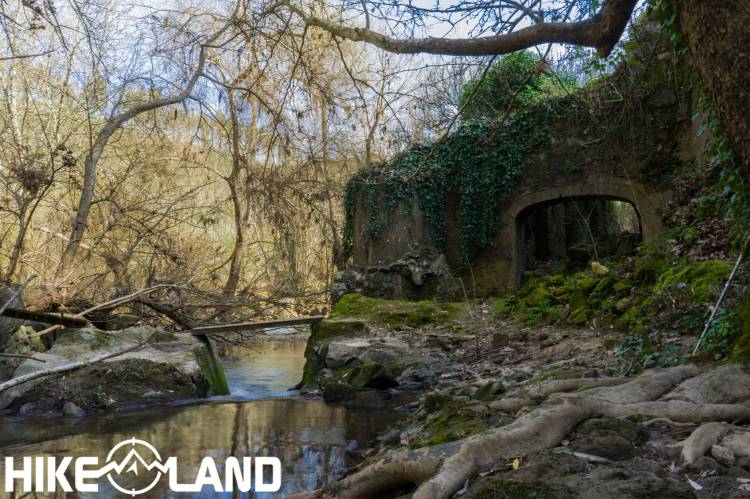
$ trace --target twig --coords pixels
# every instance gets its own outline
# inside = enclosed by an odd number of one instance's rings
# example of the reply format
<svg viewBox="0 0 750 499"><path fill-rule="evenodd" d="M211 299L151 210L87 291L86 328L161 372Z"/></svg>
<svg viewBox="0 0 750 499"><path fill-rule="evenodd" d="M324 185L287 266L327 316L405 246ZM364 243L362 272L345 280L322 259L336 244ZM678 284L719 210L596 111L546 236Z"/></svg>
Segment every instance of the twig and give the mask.
<svg viewBox="0 0 750 499"><path fill-rule="evenodd" d="M748 248L750 245L750 236L748 236L744 243L739 255L721 293L708 319L692 353L693 357L696 355L711 325L736 274Z"/></svg>

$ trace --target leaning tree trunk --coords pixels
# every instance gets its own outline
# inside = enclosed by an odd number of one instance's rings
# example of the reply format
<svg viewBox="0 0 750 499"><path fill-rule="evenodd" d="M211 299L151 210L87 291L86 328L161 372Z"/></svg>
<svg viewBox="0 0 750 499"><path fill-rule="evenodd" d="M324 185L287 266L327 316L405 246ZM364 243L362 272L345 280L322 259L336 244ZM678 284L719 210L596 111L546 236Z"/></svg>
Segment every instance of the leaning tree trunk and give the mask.
<svg viewBox="0 0 750 499"><path fill-rule="evenodd" d="M715 103L718 117L737 157L742 166L746 182L750 182L750 0L670 0L679 28L685 39L700 77Z"/></svg>

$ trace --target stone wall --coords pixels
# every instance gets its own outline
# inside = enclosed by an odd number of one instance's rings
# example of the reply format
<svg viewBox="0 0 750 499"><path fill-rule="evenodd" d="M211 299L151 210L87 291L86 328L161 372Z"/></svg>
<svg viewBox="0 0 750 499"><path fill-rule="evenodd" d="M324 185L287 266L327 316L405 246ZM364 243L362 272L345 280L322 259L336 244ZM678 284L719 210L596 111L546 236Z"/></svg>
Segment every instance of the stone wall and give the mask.
<svg viewBox="0 0 750 499"><path fill-rule="evenodd" d="M582 198L598 198L627 201L635 207L639 217L643 241L649 243L659 240L664 234L664 223L672 196L672 178L681 166L692 160L702 148L693 123L689 86L677 83L671 68L670 53L656 53L659 71L653 69L643 78L649 82L624 95L609 90L606 84L619 85L617 77L585 95L580 110L549 124L550 141L547 146L526 157L524 171L518 179L515 193L501 208L502 229L497 233L494 246L486 249L468 266L461 264L458 192L450 196L446 205L447 244L441 250L440 258L444 258L462 293L481 295L496 295L518 286L524 266L524 237L521 219L531 207L560 200ZM416 198L408 206L402 202L392 211L386 210L381 196L377 213L369 213L367 194L363 191L356 201L353 219L352 269L365 277L371 268L387 269L407 255L433 253L435 246ZM377 284L363 278L358 291L378 296ZM374 219L381 229L376 239L369 239L368 227ZM423 296L430 293L412 289L409 293L394 292L396 297Z"/></svg>

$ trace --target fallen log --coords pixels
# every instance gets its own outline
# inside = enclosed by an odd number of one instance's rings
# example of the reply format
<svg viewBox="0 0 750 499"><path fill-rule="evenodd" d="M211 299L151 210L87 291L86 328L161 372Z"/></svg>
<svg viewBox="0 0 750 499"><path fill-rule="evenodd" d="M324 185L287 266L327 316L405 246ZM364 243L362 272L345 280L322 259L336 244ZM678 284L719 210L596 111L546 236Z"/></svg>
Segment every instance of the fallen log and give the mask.
<svg viewBox="0 0 750 499"><path fill-rule="evenodd" d="M181 332L184 333L190 333L197 336L220 334L243 331L252 331L300 325L311 325L316 324L323 320L325 316L319 315L317 316L310 316L291 319L282 319L262 321L248 322L196 327Z"/></svg>
<svg viewBox="0 0 750 499"><path fill-rule="evenodd" d="M56 313L34 312L22 309L8 307L0 313L0 316L24 320L29 320L73 328L83 328L88 326L89 322L84 318Z"/></svg>

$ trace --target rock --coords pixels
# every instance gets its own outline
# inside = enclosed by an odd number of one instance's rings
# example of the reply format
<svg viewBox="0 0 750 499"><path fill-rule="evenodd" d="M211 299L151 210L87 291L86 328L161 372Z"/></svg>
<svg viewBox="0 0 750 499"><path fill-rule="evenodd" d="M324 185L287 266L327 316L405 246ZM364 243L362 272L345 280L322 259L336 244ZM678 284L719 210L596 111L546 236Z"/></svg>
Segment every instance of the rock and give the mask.
<svg viewBox="0 0 750 499"><path fill-rule="evenodd" d="M396 387L398 383L394 377L394 373L381 364L375 363L368 363L353 369L349 382L354 387L369 388L383 390Z"/></svg>
<svg viewBox="0 0 750 499"><path fill-rule="evenodd" d="M575 325L580 325L584 324L588 321L589 313L589 309L585 306L581 306L571 312L567 319L568 324Z"/></svg>
<svg viewBox="0 0 750 499"><path fill-rule="evenodd" d="M76 417L82 417L86 415L85 411L74 403L69 401L63 405L62 411L65 416Z"/></svg>
<svg viewBox="0 0 750 499"><path fill-rule="evenodd" d="M619 312L623 313L624 312L630 308L632 304L632 300L631 299L626 297L619 300L615 303L615 309Z"/></svg>
<svg viewBox="0 0 750 499"><path fill-rule="evenodd" d="M419 386L430 385L434 384L436 376L435 370L431 367L425 364L421 364L419 365L409 367L402 372L397 379L398 385L405 388L408 387L413 389Z"/></svg>
<svg viewBox="0 0 750 499"><path fill-rule="evenodd" d="M18 413L19 416L23 416L30 415L35 413L35 408L33 404L34 403L29 402L24 404L19 408Z"/></svg>
<svg viewBox="0 0 750 499"><path fill-rule="evenodd" d="M594 274L601 277L606 275L610 272L608 268L598 262L592 262L591 265L591 269Z"/></svg>
<svg viewBox="0 0 750 499"><path fill-rule="evenodd" d="M738 459L737 460L735 464L739 467L747 471L750 471L750 457L742 457Z"/></svg>
<svg viewBox="0 0 750 499"><path fill-rule="evenodd" d="M720 445L714 444L711 448L711 455L717 462L731 468L735 461L735 456L733 452L729 449Z"/></svg>
<svg viewBox="0 0 750 499"><path fill-rule="evenodd" d="M642 440L644 433L640 426L630 421L610 418L599 418L588 420L579 426L573 435L569 447L578 451L613 460L623 460L630 459L635 456L635 449L634 444Z"/></svg>
<svg viewBox="0 0 750 499"><path fill-rule="evenodd" d="M736 431L728 434L721 440L720 445L733 453L738 458L750 457L750 432L746 431Z"/></svg>
<svg viewBox="0 0 750 499"><path fill-rule="evenodd" d="M325 366L332 369L336 369L358 362L360 354L370 347L371 343L367 340L350 339L352 340L341 340L333 342L328 345L327 351L325 357Z"/></svg>
<svg viewBox="0 0 750 499"><path fill-rule="evenodd" d="M390 264L363 268L349 268L336 273L332 287L332 301L334 305L347 293L359 293L369 297L393 299L398 298L415 299L433 297L446 300L461 298L461 289L460 282L454 278L444 255L427 251L408 253Z"/></svg>
<svg viewBox="0 0 750 499"><path fill-rule="evenodd" d="M570 443L570 448L578 451L613 460L627 460L633 458L635 454L635 450L632 444L628 440L617 435L606 435L598 434L596 435L586 435L576 439Z"/></svg>

